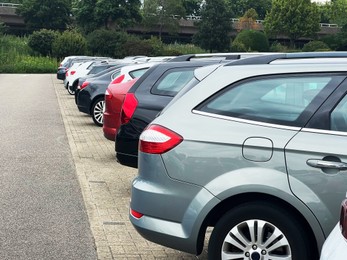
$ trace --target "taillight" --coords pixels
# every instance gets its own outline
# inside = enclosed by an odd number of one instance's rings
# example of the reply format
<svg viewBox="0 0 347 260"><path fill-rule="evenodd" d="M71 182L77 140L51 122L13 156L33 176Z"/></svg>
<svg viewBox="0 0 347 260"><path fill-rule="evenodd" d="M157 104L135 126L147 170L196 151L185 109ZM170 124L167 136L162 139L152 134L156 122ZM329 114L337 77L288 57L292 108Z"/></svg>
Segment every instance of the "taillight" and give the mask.
<svg viewBox="0 0 347 260"><path fill-rule="evenodd" d="M130 209L130 214L134 217L138 219L142 217L144 214L138 212L132 209Z"/></svg>
<svg viewBox="0 0 347 260"><path fill-rule="evenodd" d="M341 205L340 220L339 225L340 223L341 232L345 239L347 239L347 199L346 199L342 201Z"/></svg>
<svg viewBox="0 0 347 260"><path fill-rule="evenodd" d="M140 136L139 141L139 149L141 152L153 154L161 154L166 152L172 149L184 140L182 137L176 133L162 126L156 125L150 125L144 130Z"/></svg>
<svg viewBox="0 0 347 260"><path fill-rule="evenodd" d="M137 107L138 103L138 102L134 94L135 93L127 93L124 100L122 107L121 118L121 124L125 124L129 122L133 115Z"/></svg>
<svg viewBox="0 0 347 260"><path fill-rule="evenodd" d="M69 70L67 69L65 74L66 76L67 78L69 74Z"/></svg>
<svg viewBox="0 0 347 260"><path fill-rule="evenodd" d="M111 100L113 96L108 89L106 89L105 94L105 99L110 100Z"/></svg>
<svg viewBox="0 0 347 260"><path fill-rule="evenodd" d="M78 89L81 90L88 86L89 84L90 83L86 81L84 82L83 83L81 86L78 86Z"/></svg>
<svg viewBox="0 0 347 260"><path fill-rule="evenodd" d="M116 84L120 83L124 80L125 76L124 74L122 75L121 75L115 78L110 84Z"/></svg>
<svg viewBox="0 0 347 260"><path fill-rule="evenodd" d="M71 71L70 74L73 75L74 75L76 71Z"/></svg>

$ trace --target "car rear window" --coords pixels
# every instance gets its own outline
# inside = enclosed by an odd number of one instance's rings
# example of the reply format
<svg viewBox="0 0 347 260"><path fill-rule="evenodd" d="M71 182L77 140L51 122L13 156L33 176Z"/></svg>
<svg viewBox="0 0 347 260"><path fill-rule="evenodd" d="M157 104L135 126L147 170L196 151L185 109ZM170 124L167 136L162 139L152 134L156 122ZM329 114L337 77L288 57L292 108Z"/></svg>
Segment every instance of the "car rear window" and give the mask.
<svg viewBox="0 0 347 260"><path fill-rule="evenodd" d="M248 80L243 83L228 87L202 104L197 109L202 111L221 115L270 123L283 124L293 126L302 126L303 123L300 117L321 91L326 86L331 82L333 76L282 76L277 78L264 78Z"/></svg>
<svg viewBox="0 0 347 260"><path fill-rule="evenodd" d="M194 76L194 71L197 67L190 67L186 68L181 68L171 69L165 72L163 75L153 87L151 91L153 94L166 96L170 96L174 97Z"/></svg>

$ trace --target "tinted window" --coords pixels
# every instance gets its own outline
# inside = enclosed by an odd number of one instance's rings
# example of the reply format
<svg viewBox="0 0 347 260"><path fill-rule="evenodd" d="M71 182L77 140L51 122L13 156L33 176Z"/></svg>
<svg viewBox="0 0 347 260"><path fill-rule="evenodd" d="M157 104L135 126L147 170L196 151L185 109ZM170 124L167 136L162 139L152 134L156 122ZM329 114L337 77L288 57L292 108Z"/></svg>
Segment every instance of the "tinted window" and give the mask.
<svg viewBox="0 0 347 260"><path fill-rule="evenodd" d="M302 122L298 119L319 93L332 79L332 77L326 76L291 76L287 77L254 79L234 86L230 86L197 108L203 111L228 116L253 120L265 122L295 126L301 126Z"/></svg>
<svg viewBox="0 0 347 260"><path fill-rule="evenodd" d="M194 73L195 67L193 68L186 68L172 69L167 71L154 86L151 92L158 95L175 96L177 92L178 92L194 77Z"/></svg>
<svg viewBox="0 0 347 260"><path fill-rule="evenodd" d="M330 116L330 129L336 131L340 131L347 132L347 96L345 96L339 103L332 112Z"/></svg>

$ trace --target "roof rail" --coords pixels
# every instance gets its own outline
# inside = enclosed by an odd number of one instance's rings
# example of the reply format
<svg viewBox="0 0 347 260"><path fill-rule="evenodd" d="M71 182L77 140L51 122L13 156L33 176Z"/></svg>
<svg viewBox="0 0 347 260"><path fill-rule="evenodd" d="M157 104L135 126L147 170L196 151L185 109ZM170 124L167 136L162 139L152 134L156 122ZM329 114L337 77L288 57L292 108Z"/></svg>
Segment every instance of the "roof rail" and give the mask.
<svg viewBox="0 0 347 260"><path fill-rule="evenodd" d="M203 59L212 58L210 59L217 58L223 58L226 60L237 60L241 58L241 55L236 53L211 53L207 54L191 54L181 55L171 59L167 62L174 62L189 61L193 59Z"/></svg>
<svg viewBox="0 0 347 260"><path fill-rule="evenodd" d="M272 54L253 57L251 57L231 62L225 65L226 66L248 65L264 64L268 64L274 61L282 59L284 60L287 59L303 59L324 58L347 58L347 52L299 52L297 53L288 53Z"/></svg>

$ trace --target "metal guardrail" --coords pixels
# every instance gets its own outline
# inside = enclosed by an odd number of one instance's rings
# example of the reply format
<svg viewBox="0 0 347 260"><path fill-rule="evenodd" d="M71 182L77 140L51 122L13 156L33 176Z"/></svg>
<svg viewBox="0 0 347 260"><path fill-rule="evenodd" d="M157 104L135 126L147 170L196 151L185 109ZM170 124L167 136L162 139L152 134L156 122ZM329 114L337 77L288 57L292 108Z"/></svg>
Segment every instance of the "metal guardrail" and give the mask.
<svg viewBox="0 0 347 260"><path fill-rule="evenodd" d="M16 8L20 6L22 4L6 3L0 3L0 7L9 7ZM341 27L337 25L339 24L320 23L320 27L338 28L340 28ZM201 20L201 16L190 15L185 17L186 20ZM239 19L237 18L233 18L230 20L234 23L239 22ZM263 24L264 20L256 20L254 21L258 24ZM174 15L174 18L180 19L181 17Z"/></svg>
<svg viewBox="0 0 347 260"><path fill-rule="evenodd" d="M9 7L16 8L22 4L7 3L0 3L0 7Z"/></svg>
<svg viewBox="0 0 347 260"><path fill-rule="evenodd" d="M320 27L338 28L341 27L337 24L321 23L319 23ZM201 16L194 16L190 15L192 16L186 16L186 19L189 20L201 20ZM234 23L239 22L240 19L236 18L231 18L231 21ZM263 24L264 20L255 20L255 23L259 24Z"/></svg>

